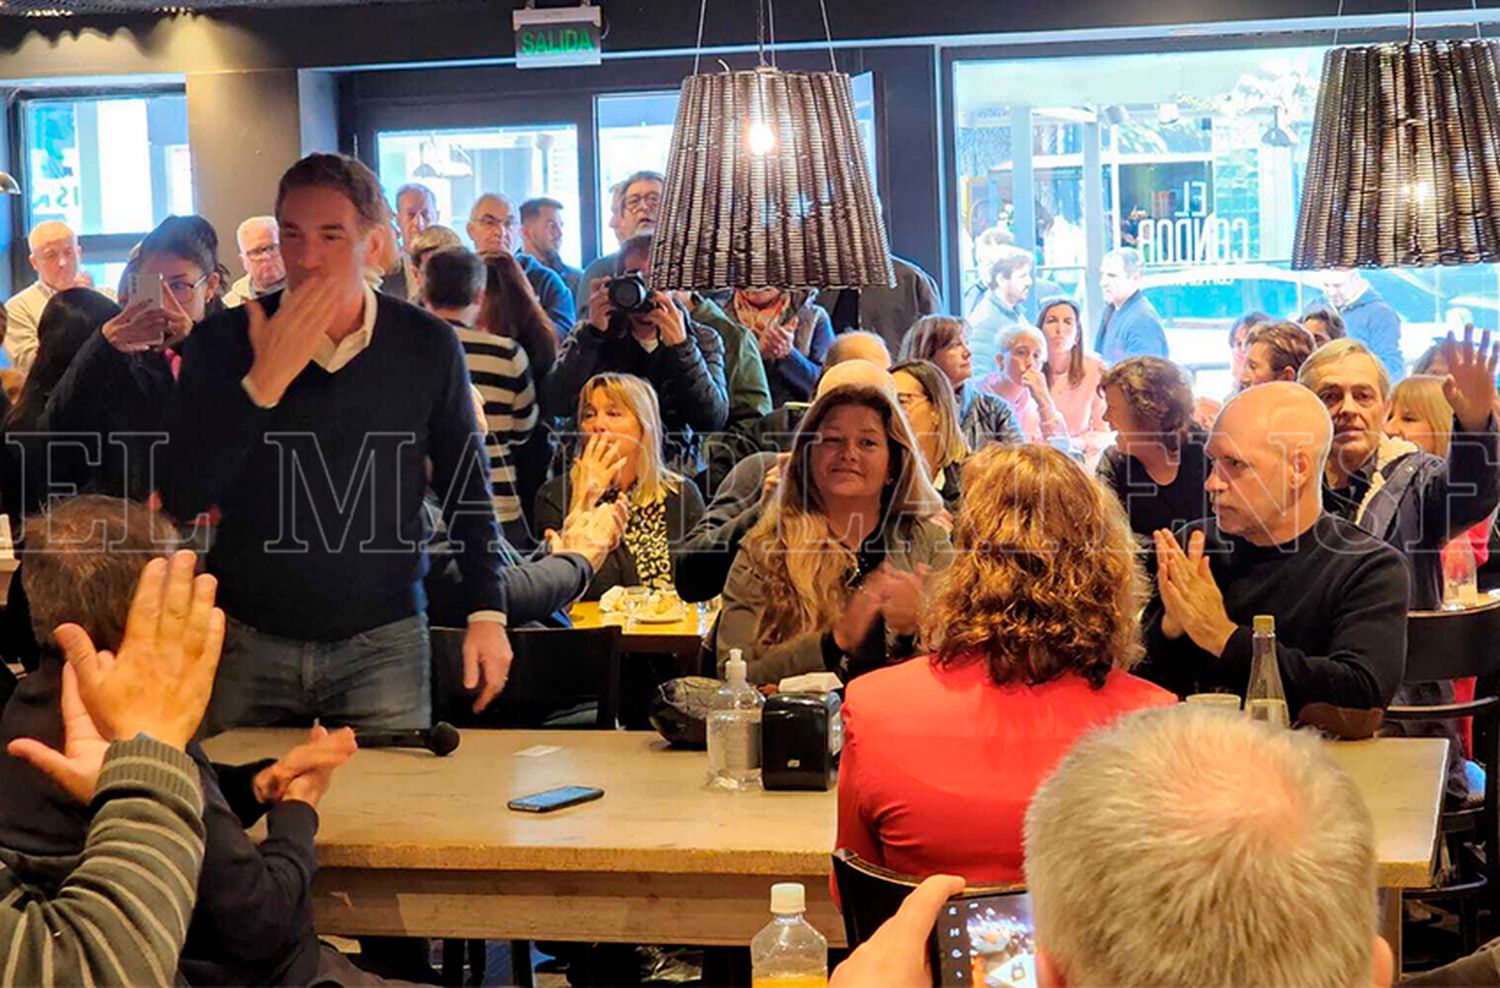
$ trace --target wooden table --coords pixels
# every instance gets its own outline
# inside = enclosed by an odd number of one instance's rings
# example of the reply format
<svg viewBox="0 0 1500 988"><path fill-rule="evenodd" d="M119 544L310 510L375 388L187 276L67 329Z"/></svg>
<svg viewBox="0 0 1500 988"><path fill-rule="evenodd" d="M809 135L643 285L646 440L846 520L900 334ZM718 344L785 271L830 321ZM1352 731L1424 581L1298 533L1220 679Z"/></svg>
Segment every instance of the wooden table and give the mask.
<svg viewBox="0 0 1500 988"><path fill-rule="evenodd" d="M575 626L582 628L596 628L611 623L622 625L622 649L627 652L642 652L661 653L694 658L699 654L702 637L712 627L713 615L695 604L685 604L683 619L674 622L662 623L636 621L626 624L623 615L605 615L601 613L599 602L577 602L570 608L569 616Z"/></svg>
<svg viewBox="0 0 1500 988"><path fill-rule="evenodd" d="M836 945L843 944L843 928L826 891L829 859L836 837L836 793L713 793L705 790L706 755L671 750L651 732L466 731L459 751L445 760L414 751L366 750L341 770L320 809L319 872L314 891L317 926L324 933L722 945L744 945L765 922L770 884L785 880L802 881L807 889L810 921ZM1426 886L1432 878L1445 769L1446 740L1393 738L1331 745L1333 755L1357 783L1374 815L1379 872L1387 922L1395 920L1393 947L1399 950L1399 889ZM214 759L233 763L281 753L301 739L301 731L235 731L207 742ZM508 811L507 799L571 783L603 787L604 799L549 814L533 815ZM561 749L535 758L517 754L539 745Z"/></svg>
<svg viewBox="0 0 1500 988"><path fill-rule="evenodd" d="M313 891L317 926L323 933L440 936L471 938L744 945L767 922L770 886L776 881L799 880L806 886L810 921L835 944L843 943L843 927L828 894L829 855L835 841L836 793L716 793L705 790L706 754L673 750L651 732L464 731L460 749L444 760L419 751L366 750L339 771L321 807L317 845L321 868ZM212 739L205 745L217 761L240 762L281 753L306 736L300 731L241 730ZM573 783L605 788L602 800L535 816L506 809L508 799ZM562 749L536 758L516 754L542 744Z"/></svg>

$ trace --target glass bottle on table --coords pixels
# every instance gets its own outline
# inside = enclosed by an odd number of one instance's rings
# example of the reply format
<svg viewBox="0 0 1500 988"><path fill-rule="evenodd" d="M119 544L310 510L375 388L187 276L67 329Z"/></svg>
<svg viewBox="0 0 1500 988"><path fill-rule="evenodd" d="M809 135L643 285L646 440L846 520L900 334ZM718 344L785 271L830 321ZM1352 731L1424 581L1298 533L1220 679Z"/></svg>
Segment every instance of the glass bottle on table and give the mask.
<svg viewBox="0 0 1500 988"><path fill-rule="evenodd" d="M805 920L805 887L799 883L777 883L771 889L772 921L753 938L751 945L752 988L823 988L828 980L826 938Z"/></svg>
<svg viewBox="0 0 1500 988"><path fill-rule="evenodd" d="M1276 646L1274 615L1256 615L1253 620L1252 655L1250 676L1246 691L1245 709L1252 720L1259 720L1285 727L1290 727L1289 711L1279 671L1279 664Z"/></svg>

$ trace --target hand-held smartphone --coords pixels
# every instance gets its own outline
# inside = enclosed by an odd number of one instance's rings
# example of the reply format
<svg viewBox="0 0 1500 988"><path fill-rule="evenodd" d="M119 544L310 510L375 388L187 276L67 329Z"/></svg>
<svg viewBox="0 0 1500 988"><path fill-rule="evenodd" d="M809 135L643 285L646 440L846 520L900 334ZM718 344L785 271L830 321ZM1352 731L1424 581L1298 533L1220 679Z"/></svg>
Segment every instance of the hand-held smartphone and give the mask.
<svg viewBox="0 0 1500 988"><path fill-rule="evenodd" d="M163 308L164 279L160 276L153 278L143 277L139 272L131 273L127 288L128 301L132 303L144 300L148 302L151 308Z"/></svg>
<svg viewBox="0 0 1500 988"><path fill-rule="evenodd" d="M932 938L933 968L936 983L941 986L1032 988L1036 986L1034 928L1029 897L1022 891L1008 893L952 898L940 911Z"/></svg>
<svg viewBox="0 0 1500 988"><path fill-rule="evenodd" d="M580 786L563 786L511 800L507 804L509 809L522 812L545 813L601 798L604 793L603 789Z"/></svg>

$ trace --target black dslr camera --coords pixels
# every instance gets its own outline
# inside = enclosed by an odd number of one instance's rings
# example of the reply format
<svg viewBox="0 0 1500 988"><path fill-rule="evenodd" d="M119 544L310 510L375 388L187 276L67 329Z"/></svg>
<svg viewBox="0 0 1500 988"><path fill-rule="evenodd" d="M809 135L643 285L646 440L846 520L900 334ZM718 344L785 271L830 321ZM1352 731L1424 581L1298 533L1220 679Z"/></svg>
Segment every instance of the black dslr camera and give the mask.
<svg viewBox="0 0 1500 988"><path fill-rule="evenodd" d="M653 307L651 292L643 275L633 272L612 278L607 283L606 288L608 299L612 308L616 311L629 314L638 314L650 311Z"/></svg>

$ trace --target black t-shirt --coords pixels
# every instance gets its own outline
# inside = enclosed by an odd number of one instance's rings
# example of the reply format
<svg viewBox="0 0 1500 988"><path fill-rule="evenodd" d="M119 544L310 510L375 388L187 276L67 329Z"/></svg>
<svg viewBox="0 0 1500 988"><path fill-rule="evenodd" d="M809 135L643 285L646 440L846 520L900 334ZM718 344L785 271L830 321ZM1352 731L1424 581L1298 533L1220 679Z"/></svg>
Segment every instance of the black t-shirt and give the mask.
<svg viewBox="0 0 1500 988"><path fill-rule="evenodd" d="M1176 478L1170 484L1159 484L1153 480L1141 462L1113 447L1105 451L1098 466L1098 479L1117 494L1125 508L1132 531L1148 540L1156 530L1165 528L1174 531L1191 522L1211 516L1212 510L1204 486L1209 467L1204 447L1208 434L1195 427L1186 434L1180 446L1180 461Z"/></svg>

